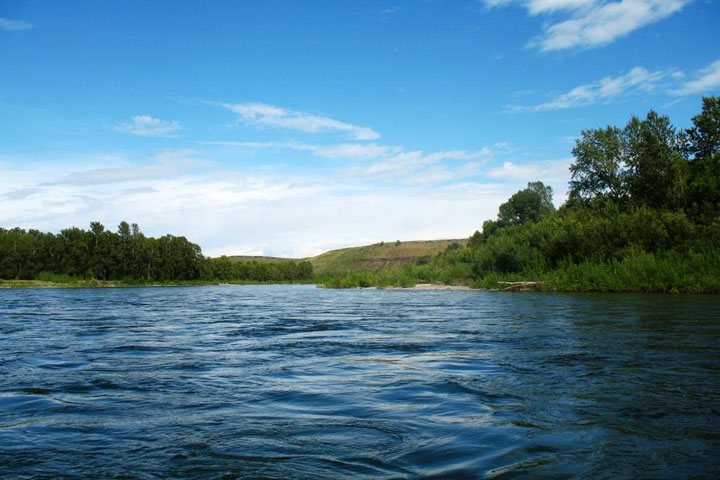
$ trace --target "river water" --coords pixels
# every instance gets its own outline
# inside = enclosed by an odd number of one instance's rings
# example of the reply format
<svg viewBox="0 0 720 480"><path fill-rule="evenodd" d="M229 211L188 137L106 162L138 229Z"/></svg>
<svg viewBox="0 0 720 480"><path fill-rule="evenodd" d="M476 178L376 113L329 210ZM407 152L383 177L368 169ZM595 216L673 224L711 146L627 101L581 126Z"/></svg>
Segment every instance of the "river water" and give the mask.
<svg viewBox="0 0 720 480"><path fill-rule="evenodd" d="M221 286L213 287L98 289L17 289L0 291L0 478L112 477L133 478L177 477L194 478L718 478L720 466L720 297L700 296L505 293L468 291L329 290L306 286Z"/></svg>

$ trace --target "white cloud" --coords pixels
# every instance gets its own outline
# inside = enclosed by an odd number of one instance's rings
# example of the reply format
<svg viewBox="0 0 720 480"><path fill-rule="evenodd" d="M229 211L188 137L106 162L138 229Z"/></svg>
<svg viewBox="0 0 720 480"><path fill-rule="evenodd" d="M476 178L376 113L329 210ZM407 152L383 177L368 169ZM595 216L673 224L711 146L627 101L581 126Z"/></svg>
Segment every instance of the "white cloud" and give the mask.
<svg viewBox="0 0 720 480"><path fill-rule="evenodd" d="M554 196L554 203L556 207L563 203L567 197L568 182L570 178L569 167L574 162L574 158L562 158L564 159L542 161L523 164L518 164L508 161L499 166L492 168L486 172L486 176L491 179L495 179L501 181L508 181L517 187L512 193L522 188L525 188L526 182L540 181L553 188Z"/></svg>
<svg viewBox="0 0 720 480"><path fill-rule="evenodd" d="M709 93L711 90L720 88L720 60L716 60L706 67L698 71L695 75L693 80L688 81L675 90L670 90L670 94L677 96L691 95L696 94Z"/></svg>
<svg viewBox="0 0 720 480"><path fill-rule="evenodd" d="M335 159L340 158L363 159L371 159L398 153L402 150L401 147L379 145L375 143L364 144L350 143L325 146L318 146L312 151L317 155L322 157Z"/></svg>
<svg viewBox="0 0 720 480"><path fill-rule="evenodd" d="M512 4L524 5L530 15L550 15L550 21L545 24L543 33L529 42L529 46L538 48L543 51L549 51L580 48L593 48L608 44L638 29L666 18L682 8L692 0L621 0L617 1L599 0L486 0L486 4L492 8ZM556 22L558 16L566 18Z"/></svg>
<svg viewBox="0 0 720 480"><path fill-rule="evenodd" d="M535 105L508 105L501 113L535 112L568 109L587 106L602 103L636 94L659 94L676 96L681 96L711 93L713 89L720 89L720 60L716 60L707 66L697 71L690 76L677 69L650 71L642 67L635 67L625 74L615 77L606 77L598 81L578 86L563 94L557 96L549 101ZM687 81L688 76L693 79Z"/></svg>
<svg viewBox="0 0 720 480"><path fill-rule="evenodd" d="M590 6L596 3L596 0L530 0L526 2L528 11L534 15L562 10L575 10L584 7Z"/></svg>
<svg viewBox="0 0 720 480"><path fill-rule="evenodd" d="M152 117L148 115L139 115L132 117L132 122L123 124L115 128L118 131L135 135L144 136L161 136L166 137L182 129L180 125L177 121L167 121Z"/></svg>
<svg viewBox="0 0 720 480"><path fill-rule="evenodd" d="M266 254L295 257L309 256L334 248L386 241L419 239L464 238L480 227L483 220L495 217L498 205L517 189L512 185L473 183L443 187L414 186L390 189L376 188L341 175L309 176L265 175L250 171L172 172L160 178L127 178L118 185L58 181L66 176L67 164L32 166L15 161L13 166L3 166L3 175L0 179L0 194L5 208L0 209L0 225L7 227L18 226L56 232L69 226L87 227L90 221L99 220L111 229L122 220L138 223L147 235L157 236L167 233L184 236L202 246L205 254Z"/></svg>
<svg viewBox="0 0 720 480"><path fill-rule="evenodd" d="M402 151L400 147L379 145L375 143L347 143L332 145L316 145L294 142L245 142L223 141L201 141L200 144L210 145L240 147L249 148L274 149L288 149L300 151L307 151L321 157L335 159L371 159Z"/></svg>
<svg viewBox="0 0 720 480"><path fill-rule="evenodd" d="M290 110L260 103L243 103L241 104L222 104L222 106L236 113L245 124L258 126L289 129L312 133L331 132L341 132L356 140L374 140L380 138L379 134L370 128L357 126L342 122L331 118L298 111Z"/></svg>
<svg viewBox="0 0 720 480"><path fill-rule="evenodd" d="M357 144L353 143L325 146L288 142L207 142L199 142L205 144L251 148L283 148L310 152L320 157L349 160L377 160L371 163L350 166L343 170L344 174L351 177L371 179L389 183L410 184L426 184L439 183L471 176L478 172L478 167L490 159L495 152L486 147L476 151L454 150L437 152L426 154L419 150L405 152L401 147L375 144ZM467 161L459 165L449 165L442 162ZM466 162L482 158L485 162ZM506 148L506 145L500 144L496 148Z"/></svg>
<svg viewBox="0 0 720 480"><path fill-rule="evenodd" d="M492 168L486 172L486 177L496 179L529 181L558 182L568 181L570 176L569 171L569 167L573 162L574 158L566 158L562 159L536 162L519 165L509 161L503 163L501 166Z"/></svg>
<svg viewBox="0 0 720 480"><path fill-rule="evenodd" d="M28 23L24 21L16 20L12 20L4 18L0 18L0 31L18 31L25 30L33 28L33 25Z"/></svg>
<svg viewBox="0 0 720 480"><path fill-rule="evenodd" d="M135 165L123 160L115 160L115 166L99 168L78 168L72 172L58 177L47 184L53 185L70 185L74 186L103 185L136 181L141 180L149 180L165 178L185 171L199 163L191 158L195 151L182 149L180 150L165 150L154 157L150 163L142 165Z"/></svg>
<svg viewBox="0 0 720 480"><path fill-rule="evenodd" d="M540 38L535 40L533 44L537 43L543 51L559 50L578 47L590 48L609 44L637 29L665 18L678 11L686 4L689 0L621 0L623 1L600 4L596 2L592 8L581 8L576 10L572 18L548 27Z"/></svg>
<svg viewBox="0 0 720 480"><path fill-rule="evenodd" d="M651 72L641 67L634 67L629 73L615 77L606 77L596 82L578 86L567 92L547 102L532 106L511 105L506 108L504 113L524 112L533 112L573 108L591 105L635 93L649 93L657 90L669 77L678 78L682 76L680 72L673 70L663 70Z"/></svg>
<svg viewBox="0 0 720 480"><path fill-rule="evenodd" d="M477 151L468 151L462 150L444 151L426 154L419 150L406 152L400 152L378 161L365 165L358 165L350 167L344 170L344 174L352 177L373 179L389 183L412 184L430 184L470 177L478 172L478 167L490 159L493 153L490 149L484 148ZM452 164L447 161L464 161L459 165ZM467 162L475 159L484 159L484 162Z"/></svg>

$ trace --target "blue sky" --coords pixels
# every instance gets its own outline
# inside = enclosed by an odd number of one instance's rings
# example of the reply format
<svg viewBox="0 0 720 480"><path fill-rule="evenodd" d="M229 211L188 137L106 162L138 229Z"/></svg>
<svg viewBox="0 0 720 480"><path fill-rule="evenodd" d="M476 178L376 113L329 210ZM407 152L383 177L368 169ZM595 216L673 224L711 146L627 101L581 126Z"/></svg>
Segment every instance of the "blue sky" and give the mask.
<svg viewBox="0 0 720 480"><path fill-rule="evenodd" d="M644 115L651 108L669 116L678 128L687 127L705 95L720 95L720 3L706 0L458 0L450 1L311 1L204 2L160 1L24 2L0 1L0 226L54 230L99 220L111 229L122 220L139 223L147 235L180 234L200 244L206 254L312 255L332 248L395 240L467 237L496 214L498 205L529 181L541 180L554 187L556 204L564 201L572 147L581 130L625 123L632 114Z"/></svg>

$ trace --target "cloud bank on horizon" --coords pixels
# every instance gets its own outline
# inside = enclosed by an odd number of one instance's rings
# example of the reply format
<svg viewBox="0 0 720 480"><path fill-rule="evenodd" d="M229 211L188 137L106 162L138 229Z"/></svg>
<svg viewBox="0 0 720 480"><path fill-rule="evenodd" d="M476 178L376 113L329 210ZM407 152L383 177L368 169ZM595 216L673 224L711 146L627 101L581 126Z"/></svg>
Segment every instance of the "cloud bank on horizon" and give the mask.
<svg viewBox="0 0 720 480"><path fill-rule="evenodd" d="M71 9L59 8L55 16L34 5L15 8L11 19L0 18L0 60L8 67L0 78L0 180L0 228L19 227L53 231L98 220L111 228L122 220L137 222L147 235L180 234L201 245L207 255L246 254L306 257L334 248L384 241L467 237L496 215L498 205L528 182L540 180L554 187L556 205L565 199L573 141L582 129L624 124L631 114L643 115L650 107L667 114L681 128L699 108L701 95L720 94L720 47L712 18L717 5L683 0L483 0L469 2L466 9L431 2L391 9L371 1L352 13L288 3L285 13L260 5L223 4L216 11L191 7L163 12L163 21L139 6L123 6L128 23L105 22L108 7L91 2L81 4L97 24L82 24ZM332 25L348 25L342 32Z"/></svg>

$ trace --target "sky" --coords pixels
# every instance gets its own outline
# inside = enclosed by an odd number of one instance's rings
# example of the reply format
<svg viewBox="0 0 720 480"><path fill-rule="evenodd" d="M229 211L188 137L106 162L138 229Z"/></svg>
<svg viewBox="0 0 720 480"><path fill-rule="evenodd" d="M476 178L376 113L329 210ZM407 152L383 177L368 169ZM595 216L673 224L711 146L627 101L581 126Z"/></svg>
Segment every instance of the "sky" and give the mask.
<svg viewBox="0 0 720 480"><path fill-rule="evenodd" d="M74 225L85 229L96 219L113 231L121 220L138 223L146 236L181 235L200 245L206 255L311 256L330 249L388 241L467 237L496 215L499 205L529 182L539 180L553 187L557 206L565 200L574 143L582 130L626 123L632 115L644 116L651 108L670 117L676 128L687 128L700 109L702 95L720 95L720 2L713 0L577 0L319 1L0 1L0 228L23 227L55 232Z"/></svg>

